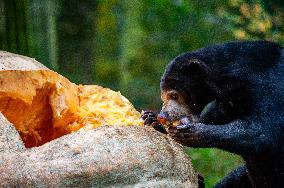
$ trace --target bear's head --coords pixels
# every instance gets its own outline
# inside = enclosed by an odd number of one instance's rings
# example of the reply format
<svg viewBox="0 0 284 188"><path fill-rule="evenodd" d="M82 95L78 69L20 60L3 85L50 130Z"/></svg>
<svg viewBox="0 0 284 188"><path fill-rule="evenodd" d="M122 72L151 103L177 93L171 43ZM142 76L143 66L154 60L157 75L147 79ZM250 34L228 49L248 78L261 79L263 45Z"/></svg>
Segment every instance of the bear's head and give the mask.
<svg viewBox="0 0 284 188"><path fill-rule="evenodd" d="M200 57L194 53L185 53L176 58L167 66L160 83L161 93L161 97L163 102L163 106L159 116L161 116L172 122L179 120L184 117L186 117L193 122L198 122L216 124L223 124L239 117L248 115L251 110L251 98L247 83L235 76L228 74L228 65L222 63L222 66L211 59L207 59Z"/></svg>
<svg viewBox="0 0 284 188"><path fill-rule="evenodd" d="M201 60L197 58L192 58L185 56L180 56L175 59L167 66L166 70L161 79L160 87L161 89L161 97L163 102L163 106L160 114L166 117L168 120L173 121L177 120L185 116L189 117L193 121L198 121L201 112L205 106L216 98L216 89L210 81L210 76L211 72L209 67Z"/></svg>

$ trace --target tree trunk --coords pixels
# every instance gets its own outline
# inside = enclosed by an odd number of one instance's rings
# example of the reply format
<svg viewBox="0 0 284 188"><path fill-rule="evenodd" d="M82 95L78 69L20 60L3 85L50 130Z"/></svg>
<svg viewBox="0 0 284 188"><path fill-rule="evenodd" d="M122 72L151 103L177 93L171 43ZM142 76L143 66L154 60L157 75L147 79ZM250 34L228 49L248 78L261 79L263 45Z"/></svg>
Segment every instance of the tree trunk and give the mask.
<svg viewBox="0 0 284 188"><path fill-rule="evenodd" d="M28 0L28 23L27 21L28 28L28 34L29 32L28 38L31 50L30 54L45 65L53 70L58 70L57 49L57 26L56 21L58 9L57 5L58 1L54 0L46 0L42 1L34 0Z"/></svg>
<svg viewBox="0 0 284 188"><path fill-rule="evenodd" d="M94 55L93 57L94 38L95 14L97 1L91 0L84 1L72 0L62 0L60 7L61 7L59 16L58 17L58 36L59 72L70 79L76 83L82 83L87 84L94 83Z"/></svg>
<svg viewBox="0 0 284 188"><path fill-rule="evenodd" d="M29 55L29 47L28 42L27 27L26 23L27 17L27 1L25 0L4 0L5 18L5 24L6 28L5 37L6 42L5 43L6 45L4 49L6 50L24 55Z"/></svg>

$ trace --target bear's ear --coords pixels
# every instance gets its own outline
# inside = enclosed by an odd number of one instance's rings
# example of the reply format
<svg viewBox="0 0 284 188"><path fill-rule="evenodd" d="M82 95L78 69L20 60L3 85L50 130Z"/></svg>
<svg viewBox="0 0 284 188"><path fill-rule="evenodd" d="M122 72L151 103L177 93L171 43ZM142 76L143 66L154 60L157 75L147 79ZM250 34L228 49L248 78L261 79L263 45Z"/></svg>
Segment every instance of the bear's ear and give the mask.
<svg viewBox="0 0 284 188"><path fill-rule="evenodd" d="M198 59L191 59L183 63L182 68L181 66L182 71L184 74L193 76L196 75L206 75L209 71L209 69L207 65L202 61Z"/></svg>

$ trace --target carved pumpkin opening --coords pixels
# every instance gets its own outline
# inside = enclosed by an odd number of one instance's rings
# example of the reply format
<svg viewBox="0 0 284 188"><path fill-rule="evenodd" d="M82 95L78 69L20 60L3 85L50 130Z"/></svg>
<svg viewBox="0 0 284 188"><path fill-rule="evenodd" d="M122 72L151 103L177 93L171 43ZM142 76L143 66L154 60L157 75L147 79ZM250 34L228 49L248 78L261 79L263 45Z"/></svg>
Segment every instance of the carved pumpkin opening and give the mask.
<svg viewBox="0 0 284 188"><path fill-rule="evenodd" d="M143 125L139 112L137 112L130 102L118 92L115 92L109 89L93 85L76 85L72 83L67 79L52 71L48 70L26 71L10 70L8 71L0 71L0 110L9 121L14 124L20 135L26 147L31 147L38 146L64 135L71 133L80 129L91 129L99 127L103 125Z"/></svg>

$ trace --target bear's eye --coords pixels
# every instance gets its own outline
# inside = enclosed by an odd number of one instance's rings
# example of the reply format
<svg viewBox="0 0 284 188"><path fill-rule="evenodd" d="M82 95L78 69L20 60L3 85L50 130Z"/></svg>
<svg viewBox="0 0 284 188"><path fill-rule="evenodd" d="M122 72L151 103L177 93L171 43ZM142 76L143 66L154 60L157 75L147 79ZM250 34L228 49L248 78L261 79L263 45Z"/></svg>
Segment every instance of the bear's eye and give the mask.
<svg viewBox="0 0 284 188"><path fill-rule="evenodd" d="M178 100L179 96L177 92L173 91L168 93L168 98L172 100Z"/></svg>

